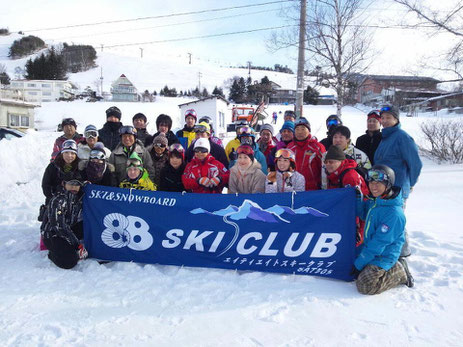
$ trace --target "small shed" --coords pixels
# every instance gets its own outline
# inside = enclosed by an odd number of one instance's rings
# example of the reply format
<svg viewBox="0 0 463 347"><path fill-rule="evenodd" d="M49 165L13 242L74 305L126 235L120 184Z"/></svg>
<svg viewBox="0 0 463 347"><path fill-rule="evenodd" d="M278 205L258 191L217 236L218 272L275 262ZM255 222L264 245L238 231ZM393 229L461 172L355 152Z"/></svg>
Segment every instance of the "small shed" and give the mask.
<svg viewBox="0 0 463 347"><path fill-rule="evenodd" d="M230 103L224 97L215 95L212 96L182 104L179 105L181 116L182 121L184 121L183 117L186 110L191 109L195 110L199 119L204 116L208 116L212 118L214 131L216 136L222 138L226 137L226 124L231 121L231 112L228 107Z"/></svg>
<svg viewBox="0 0 463 347"><path fill-rule="evenodd" d="M34 128L34 109L38 105L17 100L4 99L0 99L0 126L1 126L19 129L23 129Z"/></svg>

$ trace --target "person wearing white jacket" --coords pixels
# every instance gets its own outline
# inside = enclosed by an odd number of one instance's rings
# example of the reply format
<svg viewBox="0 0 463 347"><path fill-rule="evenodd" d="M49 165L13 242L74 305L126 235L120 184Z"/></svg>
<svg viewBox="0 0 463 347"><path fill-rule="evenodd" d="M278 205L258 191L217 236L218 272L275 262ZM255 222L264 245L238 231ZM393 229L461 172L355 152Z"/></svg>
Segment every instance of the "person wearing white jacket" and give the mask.
<svg viewBox="0 0 463 347"><path fill-rule="evenodd" d="M85 128L84 135L85 140L78 144L78 148L77 155L79 159L78 170L84 170L87 165L90 155L90 153L98 141L99 134L97 128L93 125L89 125ZM107 160L111 154L111 152L108 148L104 147L104 150Z"/></svg>
<svg viewBox="0 0 463 347"><path fill-rule="evenodd" d="M268 193L295 192L305 191L305 179L303 175L295 171L296 165L295 156L294 152L288 149L279 149L275 155L275 165L276 171L270 172L267 176L267 181L265 187L265 192Z"/></svg>

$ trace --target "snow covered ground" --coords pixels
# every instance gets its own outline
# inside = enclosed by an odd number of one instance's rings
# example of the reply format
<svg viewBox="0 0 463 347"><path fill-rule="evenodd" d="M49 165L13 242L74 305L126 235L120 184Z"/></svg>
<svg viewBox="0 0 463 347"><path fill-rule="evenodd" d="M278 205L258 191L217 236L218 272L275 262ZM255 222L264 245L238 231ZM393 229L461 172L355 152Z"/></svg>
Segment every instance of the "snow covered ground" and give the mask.
<svg viewBox="0 0 463 347"><path fill-rule="evenodd" d="M79 263L75 269L66 271L56 268L38 248L39 224L36 220L38 209L43 200L40 184L44 169L48 162L54 139L59 135L52 131L64 116L74 116L81 131L89 122L101 127L105 119L104 112L110 103L45 103L37 112L37 131L32 131L23 138L0 142L0 341L7 346L92 346L176 346L180 345L207 346L370 346L374 345L431 346L461 346L463 339L463 235L460 227L463 196L463 165L437 165L425 159L423 172L408 203L406 211L413 255L408 262L416 281L415 288L399 287L377 296L367 297L358 293L355 284L313 277L258 273L238 273L234 271L125 263L113 263L102 265L91 259ZM151 121L150 129L154 128L154 116L162 112L173 115L175 126L180 126L178 106L179 99L163 98L152 104L118 104L123 113L123 123L130 123L132 115L139 111L146 113ZM330 106L311 106L304 109L318 138L324 138L324 119L335 110ZM354 139L363 133L366 125L364 112L346 106L343 121L351 128ZM419 125L426 117L404 118L402 127L420 141ZM270 106L269 113L285 109L277 106Z"/></svg>

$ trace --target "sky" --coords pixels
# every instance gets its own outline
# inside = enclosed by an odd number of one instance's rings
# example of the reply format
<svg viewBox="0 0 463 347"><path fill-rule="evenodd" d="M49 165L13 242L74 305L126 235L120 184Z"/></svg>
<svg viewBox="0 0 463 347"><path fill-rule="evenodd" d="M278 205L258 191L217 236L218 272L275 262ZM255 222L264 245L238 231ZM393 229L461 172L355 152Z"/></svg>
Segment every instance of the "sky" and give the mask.
<svg viewBox="0 0 463 347"><path fill-rule="evenodd" d="M277 29L217 37L165 42L158 42L194 37L253 30L289 25L283 13L298 1L286 1L270 3L276 0L224 0L220 1L204 0L200 2L173 0L136 0L131 2L116 0L66 2L55 0L34 1L30 0L18 0L1 10L0 21L2 27L8 27L12 32L21 30L26 34L36 35L50 42L86 43L107 50L141 54L141 47L146 58L152 55L173 54L192 55L192 59L203 60L225 66L247 65L250 60L253 65L270 66L276 64L287 65L295 71L297 64L297 53L295 49L282 49L275 52L268 49L271 33L288 29ZM421 67L422 61L428 61L447 47L452 37L442 35L430 37L423 29L416 30L369 28L369 33L373 38L372 54L374 58L368 72L379 74L429 74L442 78L442 74ZM382 26L397 25L415 19L407 14L405 10L390 0L364 0L364 15L370 24ZM43 29L137 18L140 20L88 26L82 26L49 30ZM443 6L456 0L441 0L437 5L434 1L432 6ZM261 4L265 5L224 10L219 9ZM174 15L181 13L203 11L209 12L181 15ZM155 16L169 16L161 18L140 19ZM110 47L121 44L131 44L123 47ZM156 43L142 44L155 41Z"/></svg>

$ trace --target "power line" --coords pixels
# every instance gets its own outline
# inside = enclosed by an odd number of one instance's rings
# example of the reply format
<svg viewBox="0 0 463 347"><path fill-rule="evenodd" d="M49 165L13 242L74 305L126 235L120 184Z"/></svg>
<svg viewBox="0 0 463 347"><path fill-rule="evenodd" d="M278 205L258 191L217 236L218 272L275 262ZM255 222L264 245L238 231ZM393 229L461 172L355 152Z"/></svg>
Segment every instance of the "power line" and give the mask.
<svg viewBox="0 0 463 347"><path fill-rule="evenodd" d="M165 15L152 16L127 19L107 21L79 24L65 26L44 28L40 29L36 29L22 30L26 32L44 31L61 29L70 28L74 28L86 26L94 26L106 24L112 24L126 22L130 22L154 19L166 18L179 16L183 16L197 14L212 12L218 12L244 8L263 6L271 4L290 2L295 0L277 0L279 1L274 1L262 3L247 5L211 9L195 11L187 12L173 13Z"/></svg>

